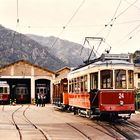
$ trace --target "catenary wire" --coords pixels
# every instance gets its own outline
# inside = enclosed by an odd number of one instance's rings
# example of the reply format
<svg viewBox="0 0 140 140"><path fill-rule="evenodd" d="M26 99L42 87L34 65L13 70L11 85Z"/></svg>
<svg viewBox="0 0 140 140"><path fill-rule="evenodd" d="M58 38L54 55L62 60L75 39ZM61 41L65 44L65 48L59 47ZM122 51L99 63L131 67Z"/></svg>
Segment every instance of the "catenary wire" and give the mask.
<svg viewBox="0 0 140 140"><path fill-rule="evenodd" d="M111 20L113 22L110 24L110 28L109 31L106 36L105 39L107 39L111 32L111 30L113 27L114 23L116 19L117 18L114 18L116 15L119 8L121 4L122 0L120 0L119 5L118 3L117 9L116 9L114 14Z"/></svg>
<svg viewBox="0 0 140 140"><path fill-rule="evenodd" d="M129 38L127 39L127 42L129 39L132 39L132 36L130 36L135 31L140 27L140 24L137 25L133 30L130 31L128 34L125 35L122 39L121 39L114 44L117 44L123 42L126 38ZM137 34L139 31L137 31ZM136 32L135 35L136 35ZM129 36L130 36L130 37ZM126 41L125 42L126 42Z"/></svg>
<svg viewBox="0 0 140 140"><path fill-rule="evenodd" d="M107 26L110 24L110 29L106 37L106 39L109 35L111 31L111 29L113 27L114 22L115 22L116 18L114 18L116 16L118 10L121 4L122 0L120 0L119 4L118 4L117 9L115 10L115 12L109 24ZM91 54L92 54L93 50L95 50L96 53L98 53L98 50L101 44L101 41L100 44L98 45L97 50L94 49L93 47L89 57L88 60L89 61ZM83 47L81 48L80 55L82 54L82 51L83 51ZM88 42L89 45L90 46L90 43ZM83 46L84 46L85 42L84 43ZM111 22L113 23L111 24ZM94 47L94 46L93 46Z"/></svg>
<svg viewBox="0 0 140 140"><path fill-rule="evenodd" d="M63 25L63 27L57 38L55 39L50 48L53 48L56 43L57 42L59 38L67 27L75 16L78 12L79 10L83 5L85 1L86 0L82 0L82 2L81 3L72 16L65 25L64 27Z"/></svg>
<svg viewBox="0 0 140 140"><path fill-rule="evenodd" d="M125 13L128 9L132 7L138 0L135 0L135 1L128 6L128 7L115 17L115 20ZM96 35L97 36L98 35L106 29L107 26L108 28L108 24L109 26L112 21L112 19L106 24L105 25Z"/></svg>
<svg viewBox="0 0 140 140"><path fill-rule="evenodd" d="M133 7L134 7L139 10L140 10L140 7L133 5ZM130 1L124 0L125 1L129 4L133 4L129 2Z"/></svg>
<svg viewBox="0 0 140 140"><path fill-rule="evenodd" d="M135 1L128 6L128 7L115 17L116 19L126 12L126 11L134 5L138 0L135 0Z"/></svg>

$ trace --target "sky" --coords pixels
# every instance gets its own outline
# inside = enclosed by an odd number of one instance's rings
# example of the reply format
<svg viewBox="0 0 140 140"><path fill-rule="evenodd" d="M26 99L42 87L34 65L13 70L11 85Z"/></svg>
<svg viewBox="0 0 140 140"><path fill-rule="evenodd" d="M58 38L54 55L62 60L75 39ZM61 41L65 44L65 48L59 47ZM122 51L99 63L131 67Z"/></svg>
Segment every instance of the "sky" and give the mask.
<svg viewBox="0 0 140 140"><path fill-rule="evenodd" d="M103 43L102 43L97 51L102 52L107 48L111 48L111 53L132 53L136 51L136 50L140 50L140 0L0 0L0 24L6 27L22 33L34 34L43 36L47 37L49 36L53 36L57 37L81 44L83 45L85 37L100 37L104 39ZM89 45L91 48L94 44L95 49L98 48L98 40L94 41L95 40L89 40L89 44L84 44L86 48ZM16 20L19 19L19 22Z"/></svg>

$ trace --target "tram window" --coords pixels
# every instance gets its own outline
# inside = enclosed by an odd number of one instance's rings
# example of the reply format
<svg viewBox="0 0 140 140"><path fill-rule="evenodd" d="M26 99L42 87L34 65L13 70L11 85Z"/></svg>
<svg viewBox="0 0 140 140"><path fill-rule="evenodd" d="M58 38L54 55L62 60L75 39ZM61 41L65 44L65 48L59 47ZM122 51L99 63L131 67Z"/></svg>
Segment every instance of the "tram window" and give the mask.
<svg viewBox="0 0 140 140"><path fill-rule="evenodd" d="M80 93L81 92L80 85L80 77L78 77L77 80L77 92Z"/></svg>
<svg viewBox="0 0 140 140"><path fill-rule="evenodd" d="M115 70L115 88L118 89L122 88L126 88L126 71L124 70L118 69L120 70Z"/></svg>
<svg viewBox="0 0 140 140"><path fill-rule="evenodd" d="M138 82L138 88L140 88L140 82Z"/></svg>
<svg viewBox="0 0 140 140"><path fill-rule="evenodd" d="M104 89L112 89L113 87L113 71L111 70L102 70L101 73L101 88Z"/></svg>
<svg viewBox="0 0 140 140"><path fill-rule="evenodd" d="M44 90L45 95L47 92L46 87Z"/></svg>
<svg viewBox="0 0 140 140"><path fill-rule="evenodd" d="M140 79L140 73L138 73L138 79Z"/></svg>
<svg viewBox="0 0 140 140"><path fill-rule="evenodd" d="M69 91L71 94L72 90L72 83L70 79L69 84Z"/></svg>
<svg viewBox="0 0 140 140"><path fill-rule="evenodd" d="M22 89L20 90L21 94L25 93L25 91L26 90Z"/></svg>
<svg viewBox="0 0 140 140"><path fill-rule="evenodd" d="M72 94L74 91L74 80L72 80Z"/></svg>
<svg viewBox="0 0 140 140"><path fill-rule="evenodd" d="M25 92L25 94L28 94L28 91L26 87Z"/></svg>
<svg viewBox="0 0 140 140"><path fill-rule="evenodd" d="M69 82L69 92L75 93L79 93L87 91L87 75L79 77L73 79L70 81Z"/></svg>
<svg viewBox="0 0 140 140"><path fill-rule="evenodd" d="M3 93L3 87L0 87L0 93Z"/></svg>
<svg viewBox="0 0 140 140"><path fill-rule="evenodd" d="M37 93L39 93L39 89L37 87Z"/></svg>
<svg viewBox="0 0 140 140"><path fill-rule="evenodd" d="M4 89L4 93L8 93L8 91L7 87L4 87L3 91Z"/></svg>
<svg viewBox="0 0 140 140"><path fill-rule="evenodd" d="M77 88L76 87L76 78L74 78L74 91L75 93Z"/></svg>
<svg viewBox="0 0 140 140"><path fill-rule="evenodd" d="M81 86L81 92L85 91L84 90L84 86L83 81L84 83L83 76L81 76L81 82L80 80Z"/></svg>
<svg viewBox="0 0 140 140"><path fill-rule="evenodd" d="M87 82L87 75L85 75L84 78L84 91L87 91L87 85L88 87Z"/></svg>
<svg viewBox="0 0 140 140"><path fill-rule="evenodd" d="M17 88L16 91L17 95L20 91L19 88Z"/></svg>
<svg viewBox="0 0 140 140"><path fill-rule="evenodd" d="M134 85L133 80L134 82L133 71L132 70L128 70L128 88L130 89L134 87Z"/></svg>
<svg viewBox="0 0 140 140"><path fill-rule="evenodd" d="M98 73L97 72L95 73L91 73L90 76L90 89L98 89Z"/></svg>
<svg viewBox="0 0 140 140"><path fill-rule="evenodd" d="M66 93L67 89L67 83L65 84L64 82L63 87L63 89Z"/></svg>

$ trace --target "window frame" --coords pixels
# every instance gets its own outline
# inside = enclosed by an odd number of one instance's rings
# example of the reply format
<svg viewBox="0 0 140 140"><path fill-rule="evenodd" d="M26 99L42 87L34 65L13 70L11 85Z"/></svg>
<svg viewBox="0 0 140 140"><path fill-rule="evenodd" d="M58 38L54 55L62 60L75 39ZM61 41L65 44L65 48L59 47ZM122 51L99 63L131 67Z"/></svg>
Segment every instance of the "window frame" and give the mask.
<svg viewBox="0 0 140 140"><path fill-rule="evenodd" d="M106 70L101 70L100 73L100 88L103 89L113 89L113 70L109 69L104 69ZM109 71L110 74L108 74ZM108 78L106 77L109 76ZM109 86L110 84L110 88Z"/></svg>
<svg viewBox="0 0 140 140"><path fill-rule="evenodd" d="M114 70L114 79L115 81L114 82L115 82L115 89L127 89L127 73L126 72L127 72L125 69L116 69ZM116 76L116 74L118 74L119 76ZM120 73L120 72L124 72L124 73ZM117 83L118 83L118 86L117 86ZM122 86L125 85L125 87ZM116 73L118 71L118 73ZM120 78L119 76L121 76ZM118 77L118 80L117 80ZM126 76L124 77L124 76ZM119 73L120 73L120 74ZM120 86L121 85L121 86Z"/></svg>

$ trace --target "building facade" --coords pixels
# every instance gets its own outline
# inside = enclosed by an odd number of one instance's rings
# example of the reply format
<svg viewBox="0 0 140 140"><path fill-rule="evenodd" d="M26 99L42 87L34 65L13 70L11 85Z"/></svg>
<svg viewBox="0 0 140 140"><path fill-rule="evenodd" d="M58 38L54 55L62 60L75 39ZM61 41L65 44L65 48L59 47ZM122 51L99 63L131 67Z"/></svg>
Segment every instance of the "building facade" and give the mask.
<svg viewBox="0 0 140 140"><path fill-rule="evenodd" d="M10 94L13 95L15 94L14 87L18 84L26 84L28 88L28 93L29 91L30 98L28 102L31 103L35 100L36 96L36 86L39 84L45 84L47 87L47 93L48 91L47 99L48 104L49 102L51 103L52 96L53 92L52 81L54 80L55 76L55 72L49 70L41 67L37 65L35 65L27 61L23 60L19 60L14 63L12 63L8 65L4 66L0 68L0 81L7 81L10 86Z"/></svg>

